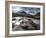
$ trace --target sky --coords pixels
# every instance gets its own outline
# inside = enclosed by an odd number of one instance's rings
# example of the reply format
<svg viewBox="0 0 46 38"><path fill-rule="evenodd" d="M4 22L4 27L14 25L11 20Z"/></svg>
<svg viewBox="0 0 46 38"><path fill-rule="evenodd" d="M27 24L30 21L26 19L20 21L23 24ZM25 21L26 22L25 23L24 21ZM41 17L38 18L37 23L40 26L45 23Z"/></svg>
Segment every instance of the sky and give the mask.
<svg viewBox="0 0 46 38"><path fill-rule="evenodd" d="M40 8L36 8L30 7L14 7L13 5L12 10L12 12L15 13L23 13L23 11L27 14L32 14L33 15L40 12Z"/></svg>

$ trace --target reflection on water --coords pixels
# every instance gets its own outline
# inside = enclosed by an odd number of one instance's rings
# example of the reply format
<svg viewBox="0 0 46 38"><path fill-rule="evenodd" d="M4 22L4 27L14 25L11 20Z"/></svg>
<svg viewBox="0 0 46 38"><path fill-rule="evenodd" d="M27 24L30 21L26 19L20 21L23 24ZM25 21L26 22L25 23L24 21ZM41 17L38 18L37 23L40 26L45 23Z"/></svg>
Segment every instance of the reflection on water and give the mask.
<svg viewBox="0 0 46 38"><path fill-rule="evenodd" d="M39 30L40 28L40 22L41 21L37 20L27 17L13 17L12 22L13 26L12 24L13 28L12 26L13 30L13 31L18 30Z"/></svg>

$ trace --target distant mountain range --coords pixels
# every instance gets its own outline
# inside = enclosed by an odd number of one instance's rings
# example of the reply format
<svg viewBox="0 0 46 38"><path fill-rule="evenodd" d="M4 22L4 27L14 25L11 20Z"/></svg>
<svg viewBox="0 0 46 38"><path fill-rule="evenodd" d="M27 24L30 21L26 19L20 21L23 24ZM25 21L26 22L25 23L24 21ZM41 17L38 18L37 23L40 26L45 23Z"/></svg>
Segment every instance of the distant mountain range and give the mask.
<svg viewBox="0 0 46 38"><path fill-rule="evenodd" d="M30 11L32 10L26 10L28 11L20 10L22 11L14 12L12 13L20 14L24 14L35 15L38 13L41 13L38 11L32 11L34 10Z"/></svg>
<svg viewBox="0 0 46 38"><path fill-rule="evenodd" d="M17 14L28 14L24 11L20 11L22 12L17 12Z"/></svg>

